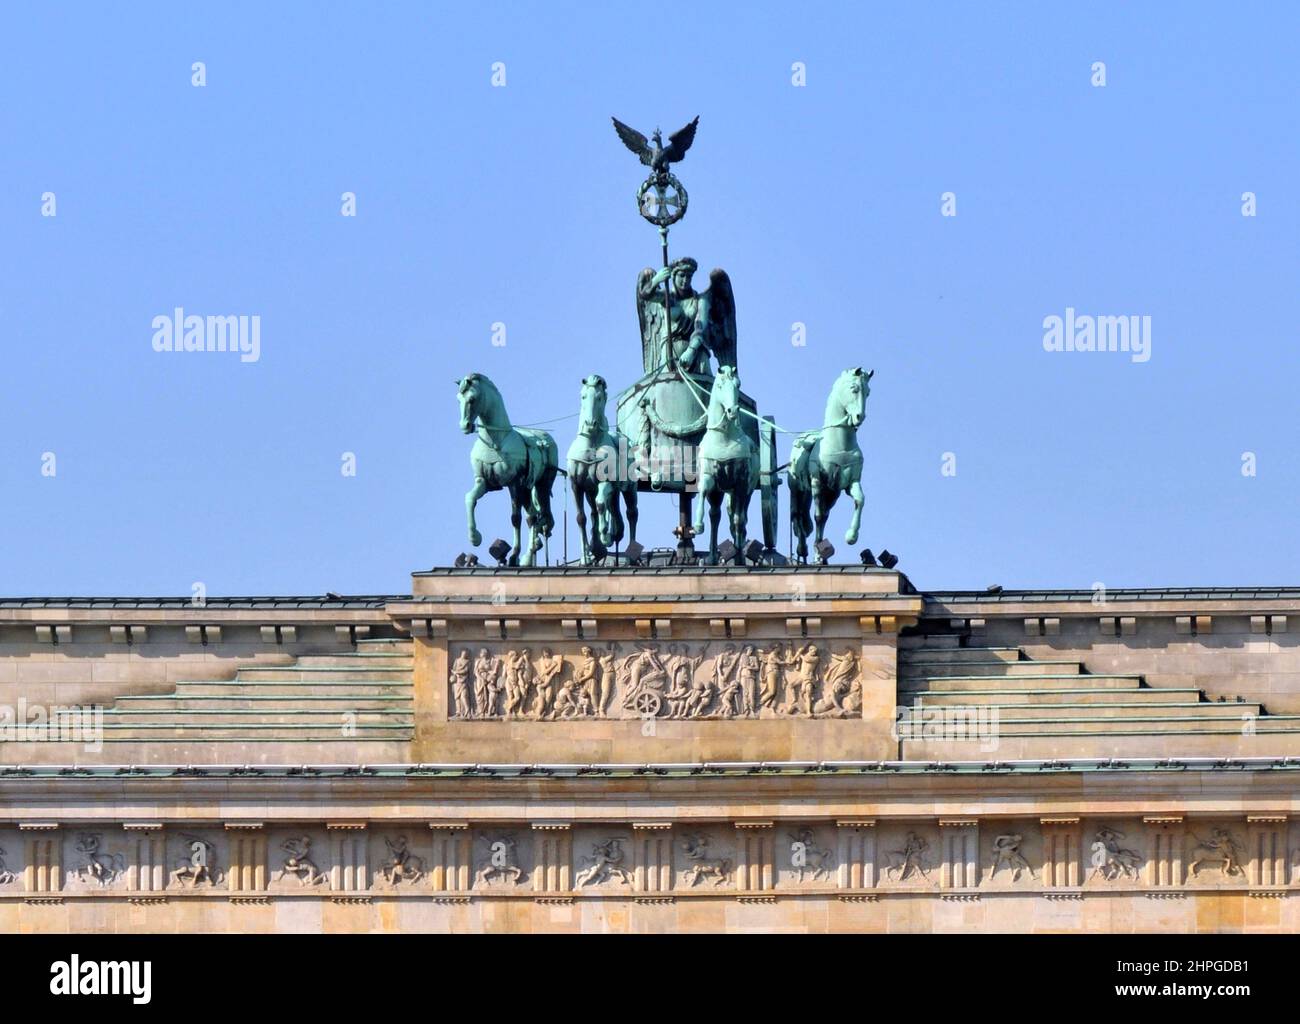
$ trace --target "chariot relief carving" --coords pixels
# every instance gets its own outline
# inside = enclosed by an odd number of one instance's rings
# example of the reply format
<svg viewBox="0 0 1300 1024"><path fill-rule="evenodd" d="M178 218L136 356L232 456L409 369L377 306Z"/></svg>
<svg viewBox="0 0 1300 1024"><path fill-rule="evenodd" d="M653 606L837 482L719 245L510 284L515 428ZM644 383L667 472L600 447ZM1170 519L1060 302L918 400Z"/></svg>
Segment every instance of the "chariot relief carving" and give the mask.
<svg viewBox="0 0 1300 1024"><path fill-rule="evenodd" d="M17 881L17 876L13 871L9 870L5 862L6 850L0 846L0 885L7 885Z"/></svg>
<svg viewBox="0 0 1300 1024"><path fill-rule="evenodd" d="M448 669L452 718L548 721L663 718L691 720L782 717L849 718L862 713L862 683L858 652L850 645L836 651L814 643L708 642L645 642L628 651L621 644L583 645L570 654L522 646L495 653L487 647L457 649Z"/></svg>

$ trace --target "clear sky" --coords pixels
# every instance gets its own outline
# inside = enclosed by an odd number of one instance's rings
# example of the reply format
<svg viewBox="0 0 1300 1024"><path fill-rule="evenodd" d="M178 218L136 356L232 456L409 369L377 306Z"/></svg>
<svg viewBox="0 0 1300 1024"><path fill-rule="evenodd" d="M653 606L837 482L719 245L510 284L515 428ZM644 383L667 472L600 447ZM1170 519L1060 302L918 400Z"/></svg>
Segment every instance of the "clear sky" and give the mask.
<svg viewBox="0 0 1300 1024"><path fill-rule="evenodd" d="M201 580L211 594L404 593L410 570L448 563L462 549L470 440L458 432L454 379L476 369L496 380L517 423L576 413L582 376L599 371L617 391L640 374L634 278L659 258L657 235L634 210L643 170L616 139L608 118L672 132L698 113L700 134L679 173L692 198L672 251L729 270L738 300L742 384L785 427L816 427L836 373L855 364L876 370L862 441L867 501L860 544L891 549L920 588L1300 584L1300 454L1297 450L1300 14L1294 4L687 4L498 3L6 5L0 15L0 524L0 594L186 594ZM191 313L261 316L260 358L154 351L152 319L180 307ZM1066 312L1151 318L1151 355L1045 351L1043 320ZM671 545L672 498L644 498L641 541ZM485 541L507 531L508 502L498 493L479 504ZM848 511L843 500L830 521L841 559ZM562 453L572 438L572 419L554 427ZM356 217L341 216L343 192L356 194ZM1257 216L1243 217L1243 192L1256 194ZM790 343L793 323L806 323L806 346ZM492 324L506 324L506 345L492 346ZM943 193L955 194L957 216L943 217Z"/></svg>

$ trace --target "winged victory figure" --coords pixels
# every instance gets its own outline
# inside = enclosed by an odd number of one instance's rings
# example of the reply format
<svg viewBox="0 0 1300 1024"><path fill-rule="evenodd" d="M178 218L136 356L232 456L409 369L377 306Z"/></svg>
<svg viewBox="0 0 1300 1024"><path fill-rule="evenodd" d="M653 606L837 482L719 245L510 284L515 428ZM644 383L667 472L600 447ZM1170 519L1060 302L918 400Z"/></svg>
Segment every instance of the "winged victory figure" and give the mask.
<svg viewBox="0 0 1300 1024"><path fill-rule="evenodd" d="M712 376L710 356L717 360L717 366L736 366L737 348L736 305L729 276L720 267L710 271L710 285L702 292L693 291L692 277L699 264L687 256L657 271L647 266L638 276L636 297L642 339L643 367L646 373L676 367L686 372ZM671 332L665 332L663 282L669 280L672 295L670 308Z"/></svg>

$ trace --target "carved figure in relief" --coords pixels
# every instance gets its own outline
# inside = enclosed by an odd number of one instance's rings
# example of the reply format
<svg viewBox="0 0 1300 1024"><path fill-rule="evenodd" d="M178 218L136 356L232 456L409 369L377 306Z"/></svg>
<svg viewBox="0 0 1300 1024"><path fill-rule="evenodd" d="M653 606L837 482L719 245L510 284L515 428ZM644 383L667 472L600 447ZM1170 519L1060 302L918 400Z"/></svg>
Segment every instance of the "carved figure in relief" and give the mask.
<svg viewBox="0 0 1300 1024"><path fill-rule="evenodd" d="M390 885L395 886L404 881L417 882L425 873L423 859L411 853L408 848L406 836L384 838L388 853L387 860L380 866L380 873Z"/></svg>
<svg viewBox="0 0 1300 1024"><path fill-rule="evenodd" d="M689 864L684 874L693 888L702 878L713 878L716 886L727 884L732 879L733 861L728 857L709 857L709 838L702 834L688 834L682 838L682 847Z"/></svg>
<svg viewBox="0 0 1300 1024"><path fill-rule="evenodd" d="M17 877L13 872L9 870L5 864L4 859L6 852L3 848L0 848L0 885L6 885L15 881Z"/></svg>
<svg viewBox="0 0 1300 1024"><path fill-rule="evenodd" d="M703 716L714 699L716 688L712 678L707 676L703 677L694 676L691 683L691 691L686 701L684 717L689 718L697 718Z"/></svg>
<svg viewBox="0 0 1300 1024"><path fill-rule="evenodd" d="M617 645L611 644L609 648L598 657L598 677L596 713L597 717L603 717L607 714L616 683L617 673L616 661Z"/></svg>
<svg viewBox="0 0 1300 1024"><path fill-rule="evenodd" d="M785 679L787 686L787 701L781 710L784 714L812 716L815 701L816 677L820 656L815 645L810 643L795 652L793 647L789 648L783 662L786 668Z"/></svg>
<svg viewBox="0 0 1300 1024"><path fill-rule="evenodd" d="M215 845L196 836L186 835L185 839L189 850L189 856L177 862L178 866L170 874L171 880L179 885L188 881L191 888L197 887L200 882L206 882L211 885L219 884L223 873L216 867L216 850Z"/></svg>
<svg viewBox="0 0 1300 1024"><path fill-rule="evenodd" d="M831 717L843 717L860 708L850 709L854 687L858 682L858 655L853 649L847 648L840 653L831 655L830 662L824 678L822 698L815 703L813 711L816 715Z"/></svg>
<svg viewBox="0 0 1300 1024"><path fill-rule="evenodd" d="M599 665L594 653L589 646L583 646L573 672L573 686L576 691L575 706L577 716L592 716L597 713L598 691L599 686L598 677Z"/></svg>
<svg viewBox="0 0 1300 1024"><path fill-rule="evenodd" d="M538 662L535 680L536 697L533 708L533 717L540 720L552 717L555 697L555 681L562 672L565 665L564 658L560 655L553 654L549 648L544 648Z"/></svg>
<svg viewBox="0 0 1300 1024"><path fill-rule="evenodd" d="M125 871L126 859L123 853L110 854L102 849L102 835L95 833L83 833L78 836L75 849L86 857L86 863L77 872L77 876L84 881L96 881L102 886L109 886Z"/></svg>
<svg viewBox="0 0 1300 1024"><path fill-rule="evenodd" d="M497 680L501 669L501 660L491 655L486 648L480 650L474 666L475 684L475 699L478 717L483 718L494 717L496 713L496 698L499 691Z"/></svg>
<svg viewBox="0 0 1300 1024"><path fill-rule="evenodd" d="M641 644L635 653L620 658L617 643L602 650L586 644L569 656L546 647L535 661L528 647L500 651L459 649L447 669L453 718L556 720L666 716L673 719L748 718L777 715L800 717L851 717L861 711L862 685L858 653L850 648L832 654L809 642L801 646L774 644L764 649L730 643L710 656L710 643Z"/></svg>
<svg viewBox="0 0 1300 1024"><path fill-rule="evenodd" d="M805 871L811 871L813 880L828 876L832 857L831 849L821 847L817 844L814 831L810 828L805 828L791 835L791 863L796 872L798 881L803 882Z"/></svg>
<svg viewBox="0 0 1300 1024"><path fill-rule="evenodd" d="M462 718L469 718L472 714L470 698L469 676L471 669L471 663L468 649L462 648L450 668L450 675L456 716Z"/></svg>
<svg viewBox="0 0 1300 1024"><path fill-rule="evenodd" d="M1027 871L1032 879L1036 877L1027 860L1020 851L1024 836L1017 834L1005 834L997 836L993 841L992 846L994 857L990 878L994 878L1001 867L1006 866L1012 873L1012 882L1018 881L1022 871Z"/></svg>
<svg viewBox="0 0 1300 1024"><path fill-rule="evenodd" d="M287 838L280 846L287 853L278 876L281 880L291 875L297 878L301 886L315 885L324 881L325 877L314 862L310 855L312 840L308 835Z"/></svg>
<svg viewBox="0 0 1300 1024"><path fill-rule="evenodd" d="M1095 835L1095 840L1091 846L1091 861L1094 869L1091 877L1100 874L1106 881L1114 880L1122 875L1126 877L1137 878L1137 868L1142 864L1142 856L1135 851L1121 847L1118 843L1125 838L1125 834L1109 827L1102 827Z"/></svg>
<svg viewBox="0 0 1300 1024"><path fill-rule="evenodd" d="M682 645L671 648L667 663L671 684L666 697L669 709L668 714L670 718L685 718L692 693L694 676L703 660L703 655L692 658L687 647Z"/></svg>
<svg viewBox="0 0 1300 1024"><path fill-rule="evenodd" d="M740 656L734 644L728 644L723 652L719 653L714 660L713 688L717 691L719 714L725 717L732 717L740 712L741 685L738 678L733 674L738 665Z"/></svg>
<svg viewBox="0 0 1300 1024"><path fill-rule="evenodd" d="M531 652L527 647L504 654L505 717L509 718L526 714L528 698L531 690L533 673L531 661Z"/></svg>
<svg viewBox="0 0 1300 1024"><path fill-rule="evenodd" d="M898 881L905 881L914 874L919 873L924 879L929 880L928 841L913 832L908 832L902 849L885 852L886 861L883 872L886 878Z"/></svg>
<svg viewBox="0 0 1300 1024"><path fill-rule="evenodd" d="M580 888L589 884L600 884L615 877L625 884L632 885L632 876L623 866L625 855L621 845L622 840L614 838L593 845L591 856L583 859L590 865L575 876L575 887Z"/></svg>
<svg viewBox="0 0 1300 1024"><path fill-rule="evenodd" d="M626 660L627 674L624 690L624 708L644 717L657 715L663 704L663 685L668 682L668 673L655 648L646 646Z"/></svg>
<svg viewBox="0 0 1300 1024"><path fill-rule="evenodd" d="M517 863L517 842L514 836L508 834L484 840L488 847L488 859L476 874L476 885L485 886L499 879L518 885L524 877L524 873Z"/></svg>
<svg viewBox="0 0 1300 1024"><path fill-rule="evenodd" d="M1198 874L1201 866L1207 863L1218 864L1225 875L1236 875L1241 873L1240 863L1241 859L1240 846L1228 830L1223 828L1215 828L1209 839L1203 840L1195 836L1197 843L1192 852L1192 858L1188 868L1194 877Z"/></svg>
<svg viewBox="0 0 1300 1024"><path fill-rule="evenodd" d="M745 716L756 717L759 712L759 693L758 680L760 669L760 662L753 645L745 645L738 657L736 670L741 690L742 712Z"/></svg>
<svg viewBox="0 0 1300 1024"><path fill-rule="evenodd" d="M787 662L779 644L775 644L763 653L761 659L760 711L767 710L776 713L783 672Z"/></svg>

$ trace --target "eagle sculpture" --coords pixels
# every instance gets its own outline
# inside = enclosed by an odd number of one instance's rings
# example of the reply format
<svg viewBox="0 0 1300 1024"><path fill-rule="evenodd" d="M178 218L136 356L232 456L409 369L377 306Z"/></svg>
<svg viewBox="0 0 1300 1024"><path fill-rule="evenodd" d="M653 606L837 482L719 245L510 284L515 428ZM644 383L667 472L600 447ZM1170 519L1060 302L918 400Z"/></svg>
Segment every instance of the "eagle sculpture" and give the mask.
<svg viewBox="0 0 1300 1024"><path fill-rule="evenodd" d="M650 168L655 178L664 178L669 174L668 165L682 160L692 144L699 120L698 115L693 121L669 137L668 145L664 147L660 130L656 128L652 135L653 145L644 135L613 117L613 124L619 137L629 150L638 156L641 162Z"/></svg>

